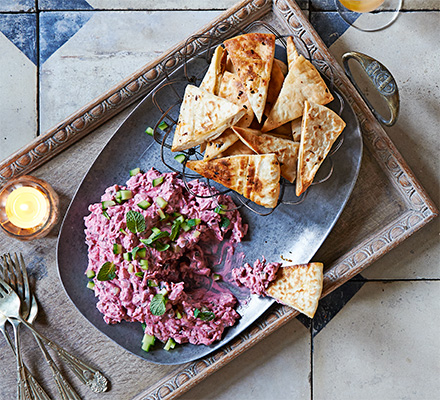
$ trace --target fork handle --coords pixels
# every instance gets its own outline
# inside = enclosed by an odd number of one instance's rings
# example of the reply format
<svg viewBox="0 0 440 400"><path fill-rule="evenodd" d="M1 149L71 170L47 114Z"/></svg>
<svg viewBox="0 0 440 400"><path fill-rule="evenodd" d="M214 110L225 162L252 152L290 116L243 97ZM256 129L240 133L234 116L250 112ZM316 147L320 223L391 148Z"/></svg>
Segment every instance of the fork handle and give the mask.
<svg viewBox="0 0 440 400"><path fill-rule="evenodd" d="M35 339L48 365L52 372L53 377L55 381L59 392L61 396L62 400L82 400L79 396L69 383L64 377L54 362L49 353L45 348L39 337L34 333Z"/></svg>
<svg viewBox="0 0 440 400"><path fill-rule="evenodd" d="M15 343L15 350L17 365L17 400L31 400L33 399L27 378L26 373L21 354L20 343L19 331L18 326L12 323L14 333Z"/></svg>
<svg viewBox="0 0 440 400"><path fill-rule="evenodd" d="M68 365L76 376L94 392L97 393L106 392L108 385L108 380L101 372L91 367L75 356L63 349L57 344L38 332L33 326L20 316L18 319L40 339L60 356Z"/></svg>

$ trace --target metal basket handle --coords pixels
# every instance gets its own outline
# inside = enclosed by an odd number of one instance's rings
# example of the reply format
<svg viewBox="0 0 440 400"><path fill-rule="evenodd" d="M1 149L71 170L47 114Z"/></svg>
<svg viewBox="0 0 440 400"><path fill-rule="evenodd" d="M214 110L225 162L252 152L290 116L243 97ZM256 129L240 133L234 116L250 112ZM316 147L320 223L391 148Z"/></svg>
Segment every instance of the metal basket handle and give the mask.
<svg viewBox="0 0 440 400"><path fill-rule="evenodd" d="M391 126L395 124L399 113L400 98L397 84L394 78L390 72L385 66L375 59L365 54L353 51L343 54L342 59L344 68L347 75L361 96L378 120L383 124L387 126ZM369 79L375 87L380 95L386 102L390 110L391 115L389 119L387 120L379 113L374 108L360 89L356 83L351 73L348 63L350 59L356 60L362 67L366 73Z"/></svg>

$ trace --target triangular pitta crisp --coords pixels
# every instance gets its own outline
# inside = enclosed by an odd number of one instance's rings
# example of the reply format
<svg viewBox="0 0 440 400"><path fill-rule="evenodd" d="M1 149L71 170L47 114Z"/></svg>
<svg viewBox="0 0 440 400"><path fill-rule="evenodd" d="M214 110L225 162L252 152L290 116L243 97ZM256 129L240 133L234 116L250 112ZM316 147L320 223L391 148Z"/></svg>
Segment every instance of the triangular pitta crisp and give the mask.
<svg viewBox="0 0 440 400"><path fill-rule="evenodd" d="M238 136L235 133L231 128L228 128L216 139L207 143L206 146L204 156L204 161L208 161L215 158L239 140Z"/></svg>
<svg viewBox="0 0 440 400"><path fill-rule="evenodd" d="M278 96L281 90L283 83L284 79L284 75L278 63L274 61L273 65L271 75L266 102L264 110L264 113L267 117L269 114L271 109L275 103Z"/></svg>
<svg viewBox="0 0 440 400"><path fill-rule="evenodd" d="M323 281L323 263L310 263L308 264L279 267L276 278L267 288L266 293L280 302L297 310L311 318L314 316L322 293Z"/></svg>
<svg viewBox="0 0 440 400"><path fill-rule="evenodd" d="M282 61L278 59L274 58L274 64L277 63L284 76L286 76L288 72L288 68L286 64Z"/></svg>
<svg viewBox="0 0 440 400"><path fill-rule="evenodd" d="M196 160L187 162L186 166L205 177L213 180L235 191L258 204L268 208L273 208L277 205L280 189L279 178L280 180L280 168L279 163L275 154L270 154L266 155L240 155L227 157L208 161Z"/></svg>
<svg viewBox="0 0 440 400"><path fill-rule="evenodd" d="M301 138L298 159L297 177L296 186L296 195L299 196L310 186L318 170L331 148L333 144L346 126L345 122L334 112L327 107L306 101L305 104L301 130Z"/></svg>
<svg viewBox="0 0 440 400"><path fill-rule="evenodd" d="M219 157L225 157L239 155L253 155L257 154L240 140L239 140L237 134L236 136L238 140L232 145L219 155Z"/></svg>
<svg viewBox="0 0 440 400"><path fill-rule="evenodd" d="M294 142L300 142L301 137L301 133L302 117L299 117L292 121L291 122L291 134Z"/></svg>
<svg viewBox="0 0 440 400"><path fill-rule="evenodd" d="M242 85L240 80L237 75L231 73L227 71L223 75L221 80L219 89L218 96L228 100L235 104L244 108L245 110L245 115L234 125L240 126L247 127L251 124L254 117L252 107Z"/></svg>
<svg viewBox="0 0 440 400"><path fill-rule="evenodd" d="M221 80L226 67L226 58L227 54L224 50L222 46L218 46L215 51L212 57L210 65L200 85L200 87L213 94L218 95Z"/></svg>
<svg viewBox="0 0 440 400"><path fill-rule="evenodd" d="M173 138L172 151L180 151L197 146L208 140L216 138L228 128L240 120L244 113L243 108L238 106L227 100L214 95L205 90L192 85L188 85L185 90L184 97L180 110L180 114Z"/></svg>
<svg viewBox="0 0 440 400"><path fill-rule="evenodd" d="M268 154L272 153L276 155L280 164L280 172L282 176L291 182L295 180L296 176L298 152L299 148L299 143L295 143L291 140L275 137L268 134L264 134L259 131L246 128L235 127L231 127L244 143L257 153L260 154Z"/></svg>
<svg viewBox="0 0 440 400"><path fill-rule="evenodd" d="M262 131L265 132L275 129L275 128L301 116L303 111L304 101L308 100L318 104L326 104L334 99L323 79L312 63L301 55L298 57L292 56L296 59L289 63L290 67L279 95L268 117L263 126Z"/></svg>
<svg viewBox="0 0 440 400"><path fill-rule="evenodd" d="M224 42L225 47L244 88L258 121L261 122L267 96L274 57L275 47L275 37L273 34L253 33L249 33L229 39Z"/></svg>

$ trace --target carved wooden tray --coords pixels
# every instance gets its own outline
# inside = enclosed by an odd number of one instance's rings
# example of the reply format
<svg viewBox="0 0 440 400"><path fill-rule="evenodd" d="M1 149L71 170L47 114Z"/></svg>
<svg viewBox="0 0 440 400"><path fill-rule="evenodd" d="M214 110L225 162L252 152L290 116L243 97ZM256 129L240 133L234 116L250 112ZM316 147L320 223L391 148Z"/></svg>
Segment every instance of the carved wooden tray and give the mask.
<svg viewBox="0 0 440 400"><path fill-rule="evenodd" d="M345 96L357 115L363 133L364 147L363 161L358 180L350 200L335 227L314 258L326 264L323 296L327 295L407 238L434 218L438 212L415 177L382 128L294 1L290 0L244 0L221 15L197 33L214 35L220 40L233 36L253 21L260 20L268 23L281 33L301 36L315 60L324 60L332 67L335 77L335 84ZM202 51L207 43L202 39L195 39L188 42L184 40L157 59L136 72L13 155L0 164L0 187L11 179L34 170L115 116L153 90L166 76L183 64L185 54ZM172 370L149 365L151 386L146 387L142 381L136 399L170 399L175 398L186 391L296 316L297 313L286 307L275 305L253 325L227 345L210 355ZM110 123L99 129L114 129L114 124ZM98 366L100 360L94 360ZM110 377L112 371L106 371Z"/></svg>

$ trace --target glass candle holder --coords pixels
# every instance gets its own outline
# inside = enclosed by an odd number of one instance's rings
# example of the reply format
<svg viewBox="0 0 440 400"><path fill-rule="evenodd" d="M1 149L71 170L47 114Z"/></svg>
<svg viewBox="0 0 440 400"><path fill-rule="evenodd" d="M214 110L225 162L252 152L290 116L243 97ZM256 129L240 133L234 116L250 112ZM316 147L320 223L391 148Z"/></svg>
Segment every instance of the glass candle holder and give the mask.
<svg viewBox="0 0 440 400"><path fill-rule="evenodd" d="M7 234L21 240L30 240L46 236L54 226L58 220L59 214L59 200L58 196L51 186L46 182L42 180L31 176L26 175L10 181L4 187L0 189L0 226Z"/></svg>

